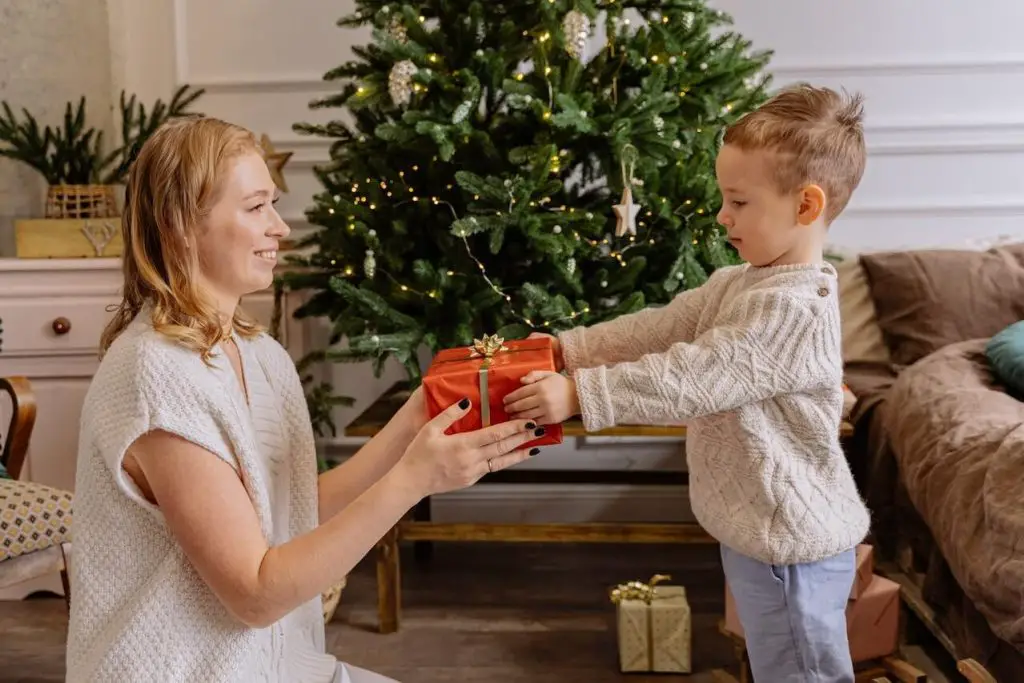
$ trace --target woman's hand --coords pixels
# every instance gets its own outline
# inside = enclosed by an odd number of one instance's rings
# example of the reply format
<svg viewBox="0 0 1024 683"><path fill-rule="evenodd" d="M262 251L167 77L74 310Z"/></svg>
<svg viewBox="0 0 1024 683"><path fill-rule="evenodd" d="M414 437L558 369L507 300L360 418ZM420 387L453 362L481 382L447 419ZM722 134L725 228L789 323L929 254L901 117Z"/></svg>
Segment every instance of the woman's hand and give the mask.
<svg viewBox="0 0 1024 683"><path fill-rule="evenodd" d="M325 521L342 510L395 466L408 446L428 421L428 413L424 393L421 387L416 389L383 428L354 455L341 464L320 475L319 480L319 513L321 521Z"/></svg>
<svg viewBox="0 0 1024 683"><path fill-rule="evenodd" d="M537 453L539 449L517 450L525 443L543 434L543 428L538 428L533 421L519 420L506 422L471 432L449 435L445 433L448 428L468 413L470 408L470 399L464 399L426 423L409 446L396 466L396 474L421 497L443 493L468 487L490 472L495 472L517 464Z"/></svg>
<svg viewBox="0 0 1024 683"><path fill-rule="evenodd" d="M406 401L392 418L393 422L398 423L403 430L413 435L417 434L429 420L429 416L422 384L414 390Z"/></svg>

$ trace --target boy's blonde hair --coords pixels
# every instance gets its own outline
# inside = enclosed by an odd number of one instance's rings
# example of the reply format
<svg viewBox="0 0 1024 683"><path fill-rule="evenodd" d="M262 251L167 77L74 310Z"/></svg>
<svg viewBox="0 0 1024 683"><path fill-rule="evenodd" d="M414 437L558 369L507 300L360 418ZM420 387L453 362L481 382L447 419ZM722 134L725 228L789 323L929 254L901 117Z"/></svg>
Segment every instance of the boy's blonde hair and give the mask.
<svg viewBox="0 0 1024 683"><path fill-rule="evenodd" d="M862 178L866 164L866 151L862 125L863 111L863 96L858 93L852 95L800 82L781 91L762 106L746 115L729 127L724 134L723 143L748 151L762 150L773 154L773 177L780 192L791 193L810 183L820 185L827 197L825 223L829 224L842 212Z"/></svg>

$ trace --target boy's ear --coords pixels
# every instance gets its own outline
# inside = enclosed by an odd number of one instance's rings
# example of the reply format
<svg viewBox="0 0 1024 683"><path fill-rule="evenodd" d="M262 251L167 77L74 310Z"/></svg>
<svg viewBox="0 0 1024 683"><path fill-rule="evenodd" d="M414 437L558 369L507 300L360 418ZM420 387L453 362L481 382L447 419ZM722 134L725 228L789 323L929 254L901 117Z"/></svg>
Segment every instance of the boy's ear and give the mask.
<svg viewBox="0 0 1024 683"><path fill-rule="evenodd" d="M812 184L804 187L800 193L797 219L800 225L807 226L812 224L820 217L824 215L826 204L826 196L824 191L820 186Z"/></svg>

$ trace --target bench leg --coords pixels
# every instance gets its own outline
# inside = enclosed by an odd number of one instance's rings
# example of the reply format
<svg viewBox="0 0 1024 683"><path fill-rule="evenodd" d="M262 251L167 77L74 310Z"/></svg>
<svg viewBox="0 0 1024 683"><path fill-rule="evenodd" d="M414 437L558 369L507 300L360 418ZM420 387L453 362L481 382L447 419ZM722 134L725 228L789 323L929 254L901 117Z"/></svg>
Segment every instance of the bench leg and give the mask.
<svg viewBox="0 0 1024 683"><path fill-rule="evenodd" d="M433 556L434 544L430 541L413 541L413 548L414 555L417 565L422 567L427 565ZM413 520L419 522L428 522L432 521L431 499L428 495L413 508Z"/></svg>
<svg viewBox="0 0 1024 683"><path fill-rule="evenodd" d="M401 581L400 572L398 540L399 534L399 528L396 524L377 544L377 569L379 631L384 634L396 632L399 626Z"/></svg>

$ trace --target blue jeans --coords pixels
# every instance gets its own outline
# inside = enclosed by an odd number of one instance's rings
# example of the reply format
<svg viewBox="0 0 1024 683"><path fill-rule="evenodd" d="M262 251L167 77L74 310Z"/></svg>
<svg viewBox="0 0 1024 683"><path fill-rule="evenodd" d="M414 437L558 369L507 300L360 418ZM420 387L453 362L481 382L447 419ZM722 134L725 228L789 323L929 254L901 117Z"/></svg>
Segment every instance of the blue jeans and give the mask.
<svg viewBox="0 0 1024 683"><path fill-rule="evenodd" d="M755 560L722 545L721 550L724 571L745 636L746 646L755 683L854 683L854 676L847 634L845 611L855 576L855 550L851 549L818 562L792 565L769 565Z"/></svg>

